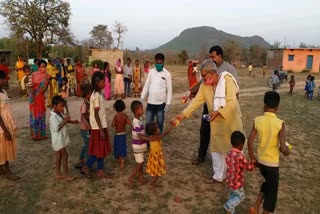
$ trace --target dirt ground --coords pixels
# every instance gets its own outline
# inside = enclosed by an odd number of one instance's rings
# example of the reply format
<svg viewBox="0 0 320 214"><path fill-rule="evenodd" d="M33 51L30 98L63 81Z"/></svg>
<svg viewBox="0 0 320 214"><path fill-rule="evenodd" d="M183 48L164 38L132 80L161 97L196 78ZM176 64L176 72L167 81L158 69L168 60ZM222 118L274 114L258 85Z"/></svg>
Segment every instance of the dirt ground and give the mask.
<svg viewBox="0 0 320 214"><path fill-rule="evenodd" d="M225 186L221 184L206 184L205 180L212 175L211 159L208 152L206 163L196 166L191 165L191 160L196 156L199 143L199 131L202 108L198 109L190 119L186 120L171 132L163 141L163 146L167 170L167 174L159 179L159 187L155 190L149 190L148 186L136 184L133 189L129 189L126 184L129 175L135 164L130 141L131 135L128 127L128 154L125 169L121 171L112 153L105 160L105 171L115 173L115 178L99 180L81 178L79 171L73 167L77 161L82 145L78 125L68 125L69 135L72 142L68 147L70 172L78 178L72 183L54 180L55 158L50 139L38 142L31 140L29 136L29 112L27 99L22 99L16 96L16 83L14 82L9 92L12 97L12 106L19 128L18 141L18 160L11 163L12 171L22 178L14 183L0 177L0 213L154 213L224 213L223 205L228 196ZM281 102L278 116L286 122L288 141L293 145L292 154L287 157L281 156L279 193L276 213L282 214L320 213L319 195L320 187L320 146L319 142L320 102L316 96L314 102L307 101L304 96L304 83L307 73L296 74L296 87L292 96L288 96L288 83L284 83L279 90L281 97ZM240 101L246 133L248 136L255 117L262 114L263 97L264 91L271 90L266 87L266 80L271 74L270 70L263 80L261 72L258 70L256 79L247 77L247 70L238 70L241 91ZM187 68L183 66L168 66L168 70L172 72L173 80L173 100L170 112L166 119L166 126L168 120L183 110L187 104L180 104L180 98L188 85L186 75ZM253 203L259 190L262 180L259 170L245 173L245 190L246 198L237 208L237 213L248 213L248 209ZM79 119L79 109L82 102L81 98L71 97L68 103L71 110L71 117ZM115 113L112 107L113 101L107 101L107 120L109 126ZM133 98L129 98L124 100L127 106L126 113L133 118L129 108ZM318 94L319 75L315 74L317 88L314 95ZM113 144L114 131L110 126L110 139ZM150 180L150 176L146 174L146 178ZM175 202L178 197L182 201ZM50 111L48 109L47 113L48 119Z"/></svg>

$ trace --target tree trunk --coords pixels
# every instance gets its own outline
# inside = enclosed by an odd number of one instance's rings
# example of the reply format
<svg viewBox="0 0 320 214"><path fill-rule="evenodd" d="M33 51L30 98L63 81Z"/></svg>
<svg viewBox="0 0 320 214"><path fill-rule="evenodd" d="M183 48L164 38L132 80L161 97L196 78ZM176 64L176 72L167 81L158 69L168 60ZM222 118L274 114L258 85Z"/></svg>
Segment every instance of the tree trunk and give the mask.
<svg viewBox="0 0 320 214"><path fill-rule="evenodd" d="M36 42L36 47L38 59L42 59L42 51L43 47L41 39L40 42L38 39Z"/></svg>

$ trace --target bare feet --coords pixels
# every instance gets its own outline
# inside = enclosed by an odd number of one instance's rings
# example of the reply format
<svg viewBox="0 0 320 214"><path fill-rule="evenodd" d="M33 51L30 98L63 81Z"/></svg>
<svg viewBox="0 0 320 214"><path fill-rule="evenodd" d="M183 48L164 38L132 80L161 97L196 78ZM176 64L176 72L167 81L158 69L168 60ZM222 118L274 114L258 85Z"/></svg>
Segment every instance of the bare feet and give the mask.
<svg viewBox="0 0 320 214"><path fill-rule="evenodd" d="M63 180L66 181L73 181L77 178L73 177L69 176L71 175L67 175L63 177Z"/></svg>
<svg viewBox="0 0 320 214"><path fill-rule="evenodd" d="M64 176L60 175L56 175L55 178L57 180L63 180L64 178Z"/></svg>
<svg viewBox="0 0 320 214"><path fill-rule="evenodd" d="M134 178L130 177L128 179L128 185L131 189L133 186L134 182Z"/></svg>
<svg viewBox="0 0 320 214"><path fill-rule="evenodd" d="M6 175L6 179L11 181L15 181L20 179L21 178L11 173L10 173Z"/></svg>
<svg viewBox="0 0 320 214"><path fill-rule="evenodd" d="M139 179L139 183L143 185L148 183L148 181L143 178L141 179Z"/></svg>
<svg viewBox="0 0 320 214"><path fill-rule="evenodd" d="M101 179L102 178L113 178L114 176L114 174L110 173L112 174L107 174L102 171L104 170L99 170L97 173L97 177Z"/></svg>
<svg viewBox="0 0 320 214"><path fill-rule="evenodd" d="M249 214L258 214L259 213L258 210L257 211L254 207L250 207Z"/></svg>
<svg viewBox="0 0 320 214"><path fill-rule="evenodd" d="M124 159L120 159L120 169L123 169L124 167Z"/></svg>

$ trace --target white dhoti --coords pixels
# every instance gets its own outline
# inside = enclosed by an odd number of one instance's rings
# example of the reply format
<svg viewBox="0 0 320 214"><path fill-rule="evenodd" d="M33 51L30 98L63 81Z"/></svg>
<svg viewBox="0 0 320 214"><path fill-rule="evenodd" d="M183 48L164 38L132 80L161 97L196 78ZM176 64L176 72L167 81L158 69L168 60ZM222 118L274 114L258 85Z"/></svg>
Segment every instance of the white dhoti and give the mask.
<svg viewBox="0 0 320 214"><path fill-rule="evenodd" d="M215 152L211 152L212 160L213 171L214 175L213 174L213 179L218 181L221 182L225 179L226 175L227 165L225 160L226 154L219 153Z"/></svg>

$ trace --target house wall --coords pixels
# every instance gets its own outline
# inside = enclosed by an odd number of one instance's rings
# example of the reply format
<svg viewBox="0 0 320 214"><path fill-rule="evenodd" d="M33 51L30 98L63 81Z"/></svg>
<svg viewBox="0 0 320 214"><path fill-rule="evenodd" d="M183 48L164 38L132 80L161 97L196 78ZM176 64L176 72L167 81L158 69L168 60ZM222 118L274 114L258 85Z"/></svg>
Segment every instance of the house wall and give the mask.
<svg viewBox="0 0 320 214"><path fill-rule="evenodd" d="M89 56L89 62L93 61L94 60L100 59L100 60L109 62L111 70L112 68L112 71L115 66L115 64L116 60L120 58L123 64L123 51L118 50L114 50L96 49L91 49L91 56Z"/></svg>
<svg viewBox="0 0 320 214"><path fill-rule="evenodd" d="M307 69L307 59L308 55L312 55L313 57L312 69L311 70L312 72L316 72L318 73L320 69L320 49L285 49L283 55L283 69L286 70L291 70L295 72L300 72L303 70ZM293 61L289 61L289 55L293 55L294 57Z"/></svg>
<svg viewBox="0 0 320 214"><path fill-rule="evenodd" d="M271 69L275 69L280 67L281 65L282 67L283 57L283 49L272 49L267 51L267 55L266 66Z"/></svg>

